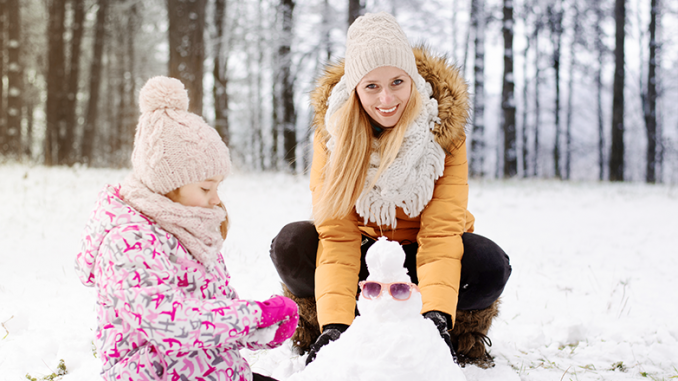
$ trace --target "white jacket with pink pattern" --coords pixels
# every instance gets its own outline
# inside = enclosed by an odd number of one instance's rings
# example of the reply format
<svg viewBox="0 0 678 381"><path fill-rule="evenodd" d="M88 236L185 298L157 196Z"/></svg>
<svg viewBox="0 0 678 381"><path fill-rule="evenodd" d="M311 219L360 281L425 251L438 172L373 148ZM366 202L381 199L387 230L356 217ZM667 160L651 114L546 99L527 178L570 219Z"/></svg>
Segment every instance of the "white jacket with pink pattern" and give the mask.
<svg viewBox="0 0 678 381"><path fill-rule="evenodd" d="M97 289L97 314L98 318L97 351L103 362L102 376L106 380L252 380L252 374L248 364L239 352L239 348L261 349L269 346L253 342L253 334L261 317L261 310L255 301L240 300L229 282L230 277L220 255L214 270L208 271L190 255L176 238L162 229L153 221L128 205L121 199L118 187L108 186L102 190L83 235L82 248L76 259L76 272L84 284Z"/></svg>

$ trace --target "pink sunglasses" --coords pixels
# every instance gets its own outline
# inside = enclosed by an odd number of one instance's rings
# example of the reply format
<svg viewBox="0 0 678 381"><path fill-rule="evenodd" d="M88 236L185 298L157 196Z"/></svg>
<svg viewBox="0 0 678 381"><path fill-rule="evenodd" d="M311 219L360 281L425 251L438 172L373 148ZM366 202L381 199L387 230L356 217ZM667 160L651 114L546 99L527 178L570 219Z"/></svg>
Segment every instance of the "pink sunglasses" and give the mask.
<svg viewBox="0 0 678 381"><path fill-rule="evenodd" d="M389 293L395 300L404 301L408 300L411 296L413 288L419 292L418 286L414 283L402 282L384 283L373 281L360 281L359 285L361 289L361 295L368 300L375 299L381 296L383 290L387 289Z"/></svg>

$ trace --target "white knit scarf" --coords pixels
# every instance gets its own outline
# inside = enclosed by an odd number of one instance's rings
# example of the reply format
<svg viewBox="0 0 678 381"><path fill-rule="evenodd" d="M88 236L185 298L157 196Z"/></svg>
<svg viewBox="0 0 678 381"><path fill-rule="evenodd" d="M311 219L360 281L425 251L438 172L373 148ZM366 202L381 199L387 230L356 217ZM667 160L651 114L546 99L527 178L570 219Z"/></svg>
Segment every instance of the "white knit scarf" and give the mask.
<svg viewBox="0 0 678 381"><path fill-rule="evenodd" d="M130 174L122 184L120 193L124 201L135 209L154 220L161 228L174 235L195 259L202 263L209 270L213 269L224 241L220 232L220 226L226 217L226 212L220 207L210 208L185 206L179 203L175 202L164 196L153 192L140 181L135 174Z"/></svg>
<svg viewBox="0 0 678 381"><path fill-rule="evenodd" d="M378 140L374 142L365 184L361 194L356 203L356 210L366 223L370 221L381 225L389 225L395 228L397 223L396 216L396 208L400 206L410 218L419 215L432 198L435 182L443 174L445 161L445 152L435 140L432 131L436 123L440 122L438 115L438 102L432 95L431 85L425 81L420 74L413 79L422 101L422 108L419 114L406 130L402 144L393 163L383 171L373 188L367 189L377 172L380 162L378 147ZM330 136L327 147L330 152L330 160L342 160L333 156L338 133L336 124L331 123L331 116L342 107L350 96L343 76L334 88L328 100L328 109L324 119Z"/></svg>

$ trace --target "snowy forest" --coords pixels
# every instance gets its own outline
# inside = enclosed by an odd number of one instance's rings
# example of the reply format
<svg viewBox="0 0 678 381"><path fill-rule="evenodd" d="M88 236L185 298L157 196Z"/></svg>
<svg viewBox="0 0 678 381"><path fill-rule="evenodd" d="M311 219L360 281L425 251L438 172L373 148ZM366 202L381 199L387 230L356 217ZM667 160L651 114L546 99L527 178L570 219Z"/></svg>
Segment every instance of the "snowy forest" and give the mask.
<svg viewBox="0 0 678 381"><path fill-rule="evenodd" d="M128 167L138 115L137 92L150 76L167 75L181 79L189 92L191 111L203 116L228 143L235 165L242 170L302 173L309 167L312 131L308 94L325 65L343 59L346 29L361 13L385 11L395 15L413 45L425 44L460 68L468 82L473 112L467 126L470 175L477 178L541 178L678 183L678 114L674 106L678 101L678 2L660 0L137 0L0 0L0 162L16 162L48 166Z"/></svg>

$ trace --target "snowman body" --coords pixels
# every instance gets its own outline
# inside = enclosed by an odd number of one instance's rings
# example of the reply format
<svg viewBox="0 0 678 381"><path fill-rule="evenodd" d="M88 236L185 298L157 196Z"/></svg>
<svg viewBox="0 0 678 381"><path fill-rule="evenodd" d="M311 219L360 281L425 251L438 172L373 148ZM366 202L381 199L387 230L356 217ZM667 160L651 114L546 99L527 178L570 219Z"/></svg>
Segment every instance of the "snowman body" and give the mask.
<svg viewBox="0 0 678 381"><path fill-rule="evenodd" d="M316 359L301 372L292 376L288 381L315 380L364 380L376 381L423 380L466 381L465 377L459 366L454 363L449 348L442 339L435 325L421 315L422 303L421 294L414 288L409 300L394 300L387 290L383 290L378 298L367 299L361 295L357 303L360 314L337 341L329 343L318 352ZM404 266L405 254L398 242L391 242L381 237L367 252L366 261L370 275L366 281L377 281L383 283L412 282Z"/></svg>

